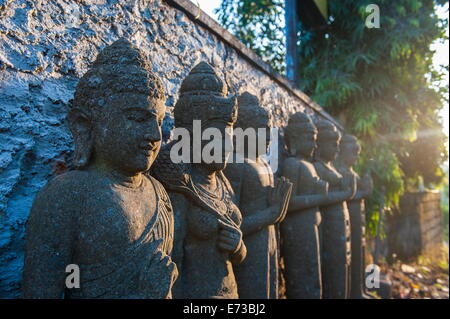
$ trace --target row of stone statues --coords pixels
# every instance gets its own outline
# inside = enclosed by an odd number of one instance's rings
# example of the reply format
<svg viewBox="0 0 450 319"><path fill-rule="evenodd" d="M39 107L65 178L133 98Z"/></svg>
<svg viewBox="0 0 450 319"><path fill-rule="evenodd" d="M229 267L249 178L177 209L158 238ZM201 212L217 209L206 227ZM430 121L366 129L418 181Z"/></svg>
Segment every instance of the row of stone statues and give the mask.
<svg viewBox="0 0 450 319"><path fill-rule="evenodd" d="M356 139L348 134L343 137L331 122L323 120L314 123L306 113L296 113L290 117L285 133L289 156L282 165L281 177L276 179L264 156L270 143L270 135L265 136L265 149L258 148L255 159L248 156L246 144L242 151L243 163L228 163L232 150L227 145L233 144L232 128L270 129L271 116L253 95L245 93L236 98L228 97L226 87L210 65L203 62L194 67L182 83L174 110L175 126L193 133L195 121L201 121L201 129L214 128L221 132L223 149L221 161L191 161L176 163L170 158L177 141L161 146L162 137L161 128L165 110L165 93L160 79L152 73L150 63L140 50L124 39L120 39L100 52L92 67L79 81L68 119L75 145L74 169L51 180L38 194L33 204L27 228L26 251L23 279L23 296L30 298L279 298L280 252L283 259L286 296L290 298L363 298L364 213L363 200L371 191L370 178L360 179L352 168L360 150ZM75 264L80 270L80 287L69 290L66 284L66 266ZM201 140L201 148L208 142Z"/></svg>

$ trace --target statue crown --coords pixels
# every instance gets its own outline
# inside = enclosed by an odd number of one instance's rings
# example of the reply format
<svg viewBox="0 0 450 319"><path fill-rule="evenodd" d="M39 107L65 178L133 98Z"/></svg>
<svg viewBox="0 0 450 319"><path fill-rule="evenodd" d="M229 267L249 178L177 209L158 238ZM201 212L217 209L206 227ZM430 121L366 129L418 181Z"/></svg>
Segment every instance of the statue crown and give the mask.
<svg viewBox="0 0 450 319"><path fill-rule="evenodd" d="M197 95L208 94L212 94L220 96L224 96L228 93L223 81L217 76L212 66L205 62L201 62L193 68L190 72L188 76L183 80L180 90L180 94L192 94Z"/></svg>
<svg viewBox="0 0 450 319"><path fill-rule="evenodd" d="M205 62L201 62L193 68L189 74L184 80L181 85L180 92L180 96L174 108L175 126L191 128L193 120L199 120L205 122L217 119L232 123L235 123L237 118L237 102L235 97L229 98L226 97L227 91L225 84L217 75L211 65Z"/></svg>
<svg viewBox="0 0 450 319"><path fill-rule="evenodd" d="M74 98L74 106L88 112L105 104L105 100L109 99L119 94L125 93L143 94L162 103L165 98L165 91L162 82L157 75L152 72L150 62L141 50L126 39L122 38L103 49L99 53L91 68L83 76L80 80L77 86Z"/></svg>
<svg viewBox="0 0 450 319"><path fill-rule="evenodd" d="M245 129L250 127L257 128L262 127L267 125L271 125L272 118L270 113L260 105L258 98L254 95L248 92L244 92L237 98L238 102L239 112L239 116L237 120L236 126Z"/></svg>
<svg viewBox="0 0 450 319"><path fill-rule="evenodd" d="M316 126L318 130L318 141L336 141L334 140L340 141L341 137L341 134L333 123L328 120L320 119L316 122Z"/></svg>
<svg viewBox="0 0 450 319"><path fill-rule="evenodd" d="M309 132L317 133L317 129L313 122L313 121L309 115L303 112L298 112L290 116L288 123L287 130L288 134L294 136L298 134Z"/></svg>

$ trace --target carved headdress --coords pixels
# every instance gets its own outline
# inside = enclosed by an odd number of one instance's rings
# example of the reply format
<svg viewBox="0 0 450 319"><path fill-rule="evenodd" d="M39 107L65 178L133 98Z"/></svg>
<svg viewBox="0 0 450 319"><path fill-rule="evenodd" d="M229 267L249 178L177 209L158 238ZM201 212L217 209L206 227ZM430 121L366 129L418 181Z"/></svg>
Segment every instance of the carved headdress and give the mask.
<svg viewBox="0 0 450 319"><path fill-rule="evenodd" d="M357 138L353 135L349 134L345 134L342 138L340 142L341 145L343 145L351 147L359 148L359 144Z"/></svg>
<svg viewBox="0 0 450 319"><path fill-rule="evenodd" d="M341 134L340 132L333 123L328 120L320 119L316 122L316 126L318 131L318 144L322 141L338 140L338 142L341 138Z"/></svg>
<svg viewBox="0 0 450 319"><path fill-rule="evenodd" d="M340 141L340 151L337 158L336 162L336 166L343 168L347 166L352 166L356 161L360 151L361 151L361 147L357 139L354 135L348 134L344 134Z"/></svg>
<svg viewBox="0 0 450 319"><path fill-rule="evenodd" d="M296 150L291 142L292 140L297 139L300 134L310 132L317 134L317 129L309 115L303 112L297 112L290 116L286 130L286 137L285 142L290 154L294 156L296 154Z"/></svg>
<svg viewBox="0 0 450 319"><path fill-rule="evenodd" d="M237 120L236 127L239 127L245 130L246 128L253 127L259 127L263 125L270 125L272 120L271 114L265 109L261 106L257 97L248 92L243 92L238 98L239 111L239 115Z"/></svg>
<svg viewBox="0 0 450 319"><path fill-rule="evenodd" d="M175 126L191 129L193 124L193 120L201 120L203 125L209 121L214 120L220 120L232 123L236 123L238 106L236 97L230 98L226 98L227 91L223 82L216 74L211 66L205 62L201 62L191 70L189 74L182 83L180 90L180 96L174 108ZM193 180L191 171L192 165L187 163L174 163L171 158L171 149L177 142L176 140L167 144L162 147L158 156L151 168L150 173L154 176L165 186L167 190L182 193L203 208L217 215L217 212L210 200L199 191ZM222 201L230 201L233 193L231 186L222 171L217 171L217 177L221 182L226 190L226 198ZM218 214L217 217L224 218L224 216Z"/></svg>
<svg viewBox="0 0 450 319"><path fill-rule="evenodd" d="M226 98L227 90L225 84L216 74L212 66L205 62L201 62L191 70L189 74L182 83L180 90L180 96L174 108L175 126L178 127L191 128L193 120L201 120L203 124L212 120L222 120L228 122L235 123L237 116L237 103L235 98Z"/></svg>
<svg viewBox="0 0 450 319"><path fill-rule="evenodd" d="M290 116L286 130L286 133L290 136L295 137L295 136L304 132L312 132L317 133L317 129L309 115L303 112L297 112Z"/></svg>
<svg viewBox="0 0 450 319"><path fill-rule="evenodd" d="M148 96L159 103L164 102L164 88L162 82L151 70L150 62L144 54L135 46L126 39L121 38L109 46L105 47L98 55L90 70L81 78L76 88L74 99L74 108L79 108L86 112L93 112L97 107L101 108L106 105L108 99L124 92L131 93L144 94Z"/></svg>

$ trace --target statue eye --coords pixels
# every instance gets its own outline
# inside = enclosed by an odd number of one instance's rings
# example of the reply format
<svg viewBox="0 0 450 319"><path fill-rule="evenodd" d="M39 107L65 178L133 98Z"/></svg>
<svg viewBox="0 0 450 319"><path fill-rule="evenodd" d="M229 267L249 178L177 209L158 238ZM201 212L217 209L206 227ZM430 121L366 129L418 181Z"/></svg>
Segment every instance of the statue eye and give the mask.
<svg viewBox="0 0 450 319"><path fill-rule="evenodd" d="M128 120L134 121L137 122L143 122L145 121L145 117L132 115L130 116L128 116Z"/></svg>
<svg viewBox="0 0 450 319"><path fill-rule="evenodd" d="M146 112L142 110L138 109L128 109L126 113L126 117L128 120L140 123L148 120L149 116L150 115Z"/></svg>

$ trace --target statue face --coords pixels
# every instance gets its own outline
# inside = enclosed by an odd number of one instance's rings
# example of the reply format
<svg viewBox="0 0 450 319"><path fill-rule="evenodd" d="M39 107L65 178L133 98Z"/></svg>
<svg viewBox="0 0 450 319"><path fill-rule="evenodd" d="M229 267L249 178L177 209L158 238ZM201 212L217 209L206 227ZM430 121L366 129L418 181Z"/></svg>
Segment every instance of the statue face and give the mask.
<svg viewBox="0 0 450 319"><path fill-rule="evenodd" d="M202 158L202 165L206 166L211 171L219 171L225 169L227 163L233 151L233 125L234 124L219 120L213 120L208 122L206 126L202 127L202 131L208 128L214 128L219 130L221 134L221 140L216 140L212 137L208 140L202 140L202 151L206 144L211 143L214 139L214 145L220 146L222 153L219 162L214 161L210 163L203 162L203 155Z"/></svg>
<svg viewBox="0 0 450 319"><path fill-rule="evenodd" d="M313 154L314 150L316 146L317 133L313 131L305 131L307 132L302 132L290 143L294 143L297 154L297 155L301 155L303 157L307 158L311 158Z"/></svg>
<svg viewBox="0 0 450 319"><path fill-rule="evenodd" d="M148 96L142 94L124 93L114 97L99 115L94 127L94 160L120 171L130 175L136 174L148 170L158 154L160 148L162 136L161 127L164 114L164 106L161 101L149 100Z"/></svg>
<svg viewBox="0 0 450 319"><path fill-rule="evenodd" d="M324 141L323 141L319 144L318 148L320 155L321 158L326 161L333 161L336 159L337 155L339 152L339 139L328 139Z"/></svg>
<svg viewBox="0 0 450 319"><path fill-rule="evenodd" d="M347 144L342 147L341 148L341 155L344 160L346 165L349 166L353 166L357 162L361 150L359 144L355 143L350 143L352 144Z"/></svg>

